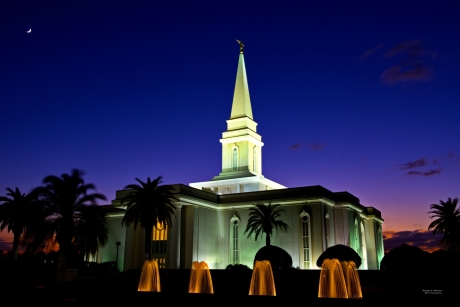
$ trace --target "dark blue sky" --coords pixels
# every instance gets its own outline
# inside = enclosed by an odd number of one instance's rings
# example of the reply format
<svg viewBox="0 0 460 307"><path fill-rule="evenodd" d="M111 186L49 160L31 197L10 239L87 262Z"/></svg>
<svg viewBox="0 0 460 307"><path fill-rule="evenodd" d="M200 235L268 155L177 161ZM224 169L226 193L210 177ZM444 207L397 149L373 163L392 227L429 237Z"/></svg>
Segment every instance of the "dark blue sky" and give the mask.
<svg viewBox="0 0 460 307"><path fill-rule="evenodd" d="M254 117L263 140L263 175L288 187L320 185L333 191L348 191L361 199L362 204L382 210L386 235L403 231L412 234L427 230L429 205L460 194L460 42L460 4L456 1L320 1L315 4L298 1L81 1L12 1L0 4L0 100L2 115L0 130L3 145L0 156L0 189L19 187L24 193L39 185L45 176L66 174L73 168L84 169L86 182L92 182L111 201L116 191L140 178L163 176L167 184L207 181L221 171L221 145L219 141L229 119L238 59L237 38L245 42L245 58Z"/></svg>

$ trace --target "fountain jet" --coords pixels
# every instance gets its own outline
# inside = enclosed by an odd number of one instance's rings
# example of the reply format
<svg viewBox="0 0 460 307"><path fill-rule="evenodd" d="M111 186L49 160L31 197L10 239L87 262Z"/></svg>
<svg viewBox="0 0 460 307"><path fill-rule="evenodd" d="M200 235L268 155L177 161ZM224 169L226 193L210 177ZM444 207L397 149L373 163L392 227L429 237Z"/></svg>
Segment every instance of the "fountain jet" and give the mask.
<svg viewBox="0 0 460 307"><path fill-rule="evenodd" d="M341 262L337 259L325 259L323 263L320 275L320 279L318 297L323 298L362 298L362 293L358 274L355 263L352 261L343 261Z"/></svg>
<svg viewBox="0 0 460 307"><path fill-rule="evenodd" d="M206 262L202 261L203 262L198 262L194 261L192 264L192 268L191 273L189 285L189 293L203 293L212 294L214 293L212 281L210 271L208 266Z"/></svg>
<svg viewBox="0 0 460 307"><path fill-rule="evenodd" d="M344 276L342 266L338 259L325 259L322 264L322 269L321 269L319 286L318 295L319 298L348 298L348 293Z"/></svg>
<svg viewBox="0 0 460 307"><path fill-rule="evenodd" d="M360 299L362 298L362 294L358 272L356 269L355 263L352 261L345 261L341 262L348 293L348 298L356 298Z"/></svg>
<svg viewBox="0 0 460 307"><path fill-rule="evenodd" d="M147 292L160 292L160 279L158 265L156 260L146 260L143 267L138 288L138 291Z"/></svg>
<svg viewBox="0 0 460 307"><path fill-rule="evenodd" d="M257 295L276 296L276 292L272 268L270 263L267 259L262 261L255 261L251 282L250 286L249 295Z"/></svg>

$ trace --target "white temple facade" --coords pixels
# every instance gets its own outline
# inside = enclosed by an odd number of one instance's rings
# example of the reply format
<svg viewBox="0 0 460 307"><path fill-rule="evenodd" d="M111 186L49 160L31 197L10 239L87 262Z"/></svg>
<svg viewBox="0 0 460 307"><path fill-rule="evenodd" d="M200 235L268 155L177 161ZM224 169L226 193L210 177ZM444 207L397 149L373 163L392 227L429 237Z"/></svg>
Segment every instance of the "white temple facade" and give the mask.
<svg viewBox="0 0 460 307"><path fill-rule="evenodd" d="M312 186L289 188L266 178L262 174L262 138L257 132L257 125L253 117L243 51L241 46L239 57L236 81L230 119L227 120L227 131L223 132L220 141L222 145L222 172L208 181L192 183L188 186L180 184L174 185L176 201L176 216L169 227L160 231L153 229L152 244L153 258L157 259L161 267L170 269L191 268L192 261L205 261L211 269L223 269L229 264L245 264L252 268L255 255L259 249L265 245L265 235L256 241L253 236L247 238L244 232L248 220L249 210L256 204L279 204L284 211L280 218L291 227L289 231L272 236L271 244L282 248L290 254L293 260L293 266L302 269L319 269L315 262L325 249L336 244L351 246L362 258L361 269L378 269L384 254L382 230L383 221L380 211L372 207L366 207L361 204L358 198L347 192L332 192L321 186ZM142 268L144 260L144 229L139 227L135 231L133 226L126 228L121 227L121 220L125 211L120 201L126 191L116 191L116 199L108 206L110 234L108 244L99 251L97 260L101 262L118 260L118 267L122 270Z"/></svg>

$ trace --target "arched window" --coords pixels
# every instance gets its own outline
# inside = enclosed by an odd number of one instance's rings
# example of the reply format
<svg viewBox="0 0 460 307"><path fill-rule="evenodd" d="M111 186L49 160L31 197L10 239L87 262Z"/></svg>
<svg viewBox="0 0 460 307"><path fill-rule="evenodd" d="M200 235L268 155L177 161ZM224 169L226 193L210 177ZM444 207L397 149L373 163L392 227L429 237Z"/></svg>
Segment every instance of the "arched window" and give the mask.
<svg viewBox="0 0 460 307"><path fill-rule="evenodd" d="M300 262L303 269L311 269L311 239L310 222L310 218L309 214L304 211L299 215L300 221L300 231L299 235L301 239L300 254Z"/></svg>
<svg viewBox="0 0 460 307"><path fill-rule="evenodd" d="M152 246L151 251L153 256L152 258L158 262L159 268L165 268L166 266L165 260L166 260L167 247L168 231L168 226L161 223L157 223L152 230Z"/></svg>
<svg viewBox="0 0 460 307"><path fill-rule="evenodd" d="M254 145L253 152L253 171L256 172L257 172L257 150L255 146Z"/></svg>
<svg viewBox="0 0 460 307"><path fill-rule="evenodd" d="M230 223L230 249L231 253L230 255L231 259L230 260L232 264L239 264L240 262L240 258L239 237L239 222L240 222L239 218L235 215L231 218Z"/></svg>
<svg viewBox="0 0 460 307"><path fill-rule="evenodd" d="M326 208L324 218L324 224L325 230L324 228L325 240L325 248L326 250L329 246L329 215Z"/></svg>
<svg viewBox="0 0 460 307"><path fill-rule="evenodd" d="M232 169L234 170L238 170L238 148L235 144L232 149Z"/></svg>
<svg viewBox="0 0 460 307"><path fill-rule="evenodd" d="M362 268L364 269L368 269L367 262L367 252L366 245L365 230L363 222L361 221L361 242L362 260Z"/></svg>
<svg viewBox="0 0 460 307"><path fill-rule="evenodd" d="M354 243L353 245L356 252L358 253L360 252L359 248L360 248L359 240L358 223L357 219L355 217L354 224Z"/></svg>

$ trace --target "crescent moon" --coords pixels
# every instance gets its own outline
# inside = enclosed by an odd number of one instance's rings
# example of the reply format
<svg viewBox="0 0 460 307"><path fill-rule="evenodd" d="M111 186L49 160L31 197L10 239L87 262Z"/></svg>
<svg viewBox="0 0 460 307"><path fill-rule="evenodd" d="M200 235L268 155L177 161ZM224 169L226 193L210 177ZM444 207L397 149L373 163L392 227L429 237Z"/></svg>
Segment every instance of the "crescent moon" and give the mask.
<svg viewBox="0 0 460 307"><path fill-rule="evenodd" d="M32 29L28 29L30 30L26 31L27 33L31 33Z"/></svg>

